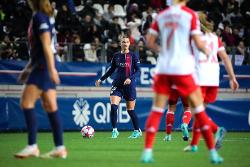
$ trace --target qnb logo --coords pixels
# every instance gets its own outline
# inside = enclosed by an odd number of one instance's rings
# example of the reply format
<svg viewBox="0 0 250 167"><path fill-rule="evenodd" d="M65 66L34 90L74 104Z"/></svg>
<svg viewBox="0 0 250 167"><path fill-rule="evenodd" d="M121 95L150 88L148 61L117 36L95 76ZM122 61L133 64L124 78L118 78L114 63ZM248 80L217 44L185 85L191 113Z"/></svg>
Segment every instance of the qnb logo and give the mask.
<svg viewBox="0 0 250 167"><path fill-rule="evenodd" d="M74 104L73 105L74 110L72 111L72 115L74 115L74 118L73 119L75 123L81 127L82 127L88 123L89 122L89 118L90 112L89 107L90 107L87 101L82 98L81 98L77 100L76 100Z"/></svg>

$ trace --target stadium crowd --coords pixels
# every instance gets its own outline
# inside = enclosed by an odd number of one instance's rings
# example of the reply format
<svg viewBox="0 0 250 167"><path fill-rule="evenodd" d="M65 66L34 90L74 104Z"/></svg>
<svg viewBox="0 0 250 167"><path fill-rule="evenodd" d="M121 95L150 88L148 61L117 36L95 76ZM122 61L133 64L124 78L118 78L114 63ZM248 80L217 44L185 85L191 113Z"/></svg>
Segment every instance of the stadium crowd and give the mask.
<svg viewBox="0 0 250 167"><path fill-rule="evenodd" d="M150 25L156 14L169 5L170 0L143 0L145 1L136 0L74 0L75 8L76 13L72 12L66 0L53 0L54 15L56 19L57 41L58 58L62 61L99 62L110 62L112 57L113 53L119 50L118 36L125 33L129 35L131 45L130 49L136 51L140 56L141 63L149 63L154 64L156 61L156 55L145 47L145 36ZM188 6L196 11L205 11L209 19L213 21L216 34L221 36L227 51L234 63L236 59L240 59L239 65L250 65L250 0L190 0ZM0 60L12 59L15 60L28 60L27 31L32 13L25 0L1 0L0 5Z"/></svg>

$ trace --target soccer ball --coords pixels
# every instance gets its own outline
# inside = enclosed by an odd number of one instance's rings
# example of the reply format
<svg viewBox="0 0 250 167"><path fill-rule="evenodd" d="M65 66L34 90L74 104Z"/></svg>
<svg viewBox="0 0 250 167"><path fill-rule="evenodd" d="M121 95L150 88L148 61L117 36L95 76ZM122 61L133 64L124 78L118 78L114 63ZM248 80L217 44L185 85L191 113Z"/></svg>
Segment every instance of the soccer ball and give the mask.
<svg viewBox="0 0 250 167"><path fill-rule="evenodd" d="M88 125L85 126L81 129L81 133L84 139L85 138L90 138L94 137L94 132L95 134L94 128Z"/></svg>

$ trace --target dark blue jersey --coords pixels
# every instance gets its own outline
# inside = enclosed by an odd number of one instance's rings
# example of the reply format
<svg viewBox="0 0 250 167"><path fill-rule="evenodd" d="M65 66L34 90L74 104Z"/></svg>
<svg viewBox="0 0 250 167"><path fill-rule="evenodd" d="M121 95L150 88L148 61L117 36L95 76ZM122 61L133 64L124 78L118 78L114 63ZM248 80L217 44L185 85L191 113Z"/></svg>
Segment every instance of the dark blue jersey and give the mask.
<svg viewBox="0 0 250 167"><path fill-rule="evenodd" d="M51 35L51 47L53 52L55 53L56 51L55 46L56 36L56 32L54 27L55 21L53 17L50 17L45 14L41 12L36 12L32 17L29 27L28 32L29 45L30 53L31 63L33 67L37 67L46 68L47 70L47 65L44 53L42 44L40 39L40 35L45 32L49 32Z"/></svg>
<svg viewBox="0 0 250 167"><path fill-rule="evenodd" d="M131 80L131 84L135 84L136 76L139 75L140 72L139 63L140 65L139 58L134 52L129 51L129 52L125 54L125 53L118 52L114 54L111 62L111 66L109 69L101 78L102 81L106 79L110 76L115 72L115 77L113 83L113 85L120 86L122 86L124 82L127 78L130 78Z"/></svg>

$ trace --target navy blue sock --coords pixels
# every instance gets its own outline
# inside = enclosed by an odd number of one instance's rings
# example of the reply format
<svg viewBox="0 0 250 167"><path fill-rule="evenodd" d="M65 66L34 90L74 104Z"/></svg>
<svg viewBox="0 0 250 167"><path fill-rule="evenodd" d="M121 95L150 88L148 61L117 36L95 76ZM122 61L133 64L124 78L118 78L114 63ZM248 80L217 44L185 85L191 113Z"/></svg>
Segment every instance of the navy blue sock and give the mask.
<svg viewBox="0 0 250 167"><path fill-rule="evenodd" d="M111 119L111 123L113 128L118 128L116 127L117 121L117 113L118 105L112 104L111 105L111 111L110 115Z"/></svg>
<svg viewBox="0 0 250 167"><path fill-rule="evenodd" d="M63 131L62 122L58 111L54 112L49 112L48 115L51 126L52 129L54 142L55 146L59 146L63 145Z"/></svg>
<svg viewBox="0 0 250 167"><path fill-rule="evenodd" d="M36 144L37 130L37 124L36 115L34 111L34 109L23 109L24 114L26 122L27 129L28 135L28 145L31 145Z"/></svg>
<svg viewBox="0 0 250 167"><path fill-rule="evenodd" d="M128 110L128 114L129 114L133 124L135 130L139 130L139 127L138 118L135 112L133 111L135 110Z"/></svg>

